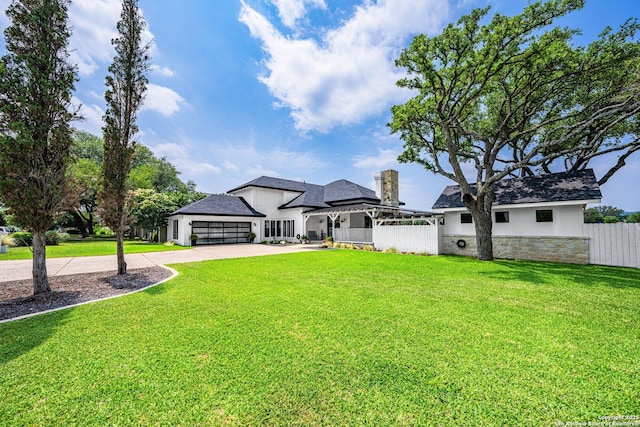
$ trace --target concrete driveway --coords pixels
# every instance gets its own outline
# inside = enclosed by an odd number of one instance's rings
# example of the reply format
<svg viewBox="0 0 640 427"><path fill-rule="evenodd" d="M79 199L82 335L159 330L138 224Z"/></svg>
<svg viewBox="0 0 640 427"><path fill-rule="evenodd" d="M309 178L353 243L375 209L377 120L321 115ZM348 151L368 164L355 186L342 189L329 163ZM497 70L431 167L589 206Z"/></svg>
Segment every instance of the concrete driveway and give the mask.
<svg viewBox="0 0 640 427"><path fill-rule="evenodd" d="M219 259L261 256L305 251L318 249L320 245L310 244L287 245L273 244L233 244L227 245L197 246L191 249L186 250L132 254L124 254L128 269L151 267L161 265ZM55 276L110 271L117 271L117 263L115 255L100 256L53 258L47 258L47 271L49 276ZM0 282L30 279L32 278L32 259L26 260L16 260L0 261Z"/></svg>

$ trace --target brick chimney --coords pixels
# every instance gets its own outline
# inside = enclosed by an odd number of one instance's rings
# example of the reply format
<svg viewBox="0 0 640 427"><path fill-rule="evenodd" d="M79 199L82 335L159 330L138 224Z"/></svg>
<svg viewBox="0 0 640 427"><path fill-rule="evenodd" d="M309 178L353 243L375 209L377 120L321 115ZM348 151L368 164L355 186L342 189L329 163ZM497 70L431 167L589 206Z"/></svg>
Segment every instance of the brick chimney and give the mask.
<svg viewBox="0 0 640 427"><path fill-rule="evenodd" d="M374 177L376 186L376 196L381 199L382 205L395 207L399 207L399 195L398 172L394 170L387 170L376 173Z"/></svg>

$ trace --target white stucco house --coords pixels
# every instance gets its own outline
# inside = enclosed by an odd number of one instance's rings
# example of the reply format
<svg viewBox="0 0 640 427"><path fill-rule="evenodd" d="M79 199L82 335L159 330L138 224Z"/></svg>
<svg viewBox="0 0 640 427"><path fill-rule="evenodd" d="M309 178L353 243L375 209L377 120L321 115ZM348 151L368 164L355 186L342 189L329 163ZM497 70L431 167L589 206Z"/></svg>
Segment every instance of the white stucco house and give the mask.
<svg viewBox="0 0 640 427"><path fill-rule="evenodd" d="M492 207L494 251L495 257L554 260L570 262L585 262L588 258L588 239L584 238L583 225L583 213L587 204L600 203L602 195L593 170L585 170L502 180L495 186L495 200ZM431 209L444 215L444 223L442 247L444 253L475 255L475 229L471 215L463 205L460 186L452 185L446 187Z"/></svg>
<svg viewBox="0 0 640 427"><path fill-rule="evenodd" d="M431 212L406 210L399 199L397 171L387 170L376 174L376 191L346 180L339 180L323 185L263 176L229 190L227 194L213 195L175 211L168 219L167 239L180 245L191 246L191 234L198 235L197 245L228 243L249 243L248 234L255 233L254 242L283 241L297 242L304 236L315 242L331 235L336 241L369 244L381 250L393 247L404 252L476 256L477 247L473 219L463 204L460 187L456 185L447 186L433 206ZM501 180L496 186L492 212L494 255L499 258L508 258L589 263L589 239L583 232L583 212L587 204L600 203L602 196L593 170Z"/></svg>
<svg viewBox="0 0 640 427"><path fill-rule="evenodd" d="M248 242L247 236L250 232L256 235L255 242L270 241L299 241L302 236L307 236L311 241L331 236L337 240L373 244L372 229L375 218L420 215L430 214L403 210L398 197L398 173L392 169L376 174L377 192L344 179L321 185L272 177L263 176L229 190L228 194L211 196L175 211L168 219L167 239L181 245L191 245L190 235L198 235L197 244L241 243Z"/></svg>

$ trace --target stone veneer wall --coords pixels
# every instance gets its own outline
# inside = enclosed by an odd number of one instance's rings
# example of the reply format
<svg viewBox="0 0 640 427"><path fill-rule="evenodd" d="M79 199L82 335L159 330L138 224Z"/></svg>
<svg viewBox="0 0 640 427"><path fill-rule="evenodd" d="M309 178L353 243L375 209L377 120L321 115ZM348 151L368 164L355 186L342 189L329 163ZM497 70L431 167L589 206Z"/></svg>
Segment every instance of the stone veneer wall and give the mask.
<svg viewBox="0 0 640 427"><path fill-rule="evenodd" d="M494 257L500 258L530 260L585 264L589 264L589 237L531 236L493 236ZM477 245L475 235L444 235L442 250L444 254L471 256L477 256ZM466 244L465 248L460 248L456 245L459 240L464 240Z"/></svg>

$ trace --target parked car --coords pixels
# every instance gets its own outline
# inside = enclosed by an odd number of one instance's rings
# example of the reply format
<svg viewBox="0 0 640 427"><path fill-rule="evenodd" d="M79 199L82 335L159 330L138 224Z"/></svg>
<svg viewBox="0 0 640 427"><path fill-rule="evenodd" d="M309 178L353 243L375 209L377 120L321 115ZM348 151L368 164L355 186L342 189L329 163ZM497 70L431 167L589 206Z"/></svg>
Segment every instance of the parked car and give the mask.
<svg viewBox="0 0 640 427"><path fill-rule="evenodd" d="M0 233L5 234L10 234L14 232L14 231L11 227L5 226L0 226Z"/></svg>

